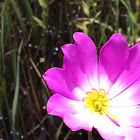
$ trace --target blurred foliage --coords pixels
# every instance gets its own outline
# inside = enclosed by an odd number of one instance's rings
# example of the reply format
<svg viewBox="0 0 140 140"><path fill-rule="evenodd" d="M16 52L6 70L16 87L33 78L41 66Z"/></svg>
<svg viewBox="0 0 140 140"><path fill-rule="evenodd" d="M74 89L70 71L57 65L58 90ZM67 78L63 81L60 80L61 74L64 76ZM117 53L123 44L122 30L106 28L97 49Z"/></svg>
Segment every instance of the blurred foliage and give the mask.
<svg viewBox="0 0 140 140"><path fill-rule="evenodd" d="M42 78L42 74L49 68L54 66L61 67L63 59L63 55L60 49L62 45L73 41L72 36L74 32L79 31L85 32L87 34L93 39L99 52L101 47L113 33L118 32L125 36L130 45L131 46L140 40L140 0L61 0L4 0L0 2L0 78L0 139L6 139L10 140L14 139L41 140L56 140L60 139L69 140L79 139L83 140L87 139L87 132L83 130L73 132L63 124L62 119L48 115L46 109L46 103L48 99L52 94ZM103 139L99 135L97 131L93 129L93 138L99 140Z"/></svg>

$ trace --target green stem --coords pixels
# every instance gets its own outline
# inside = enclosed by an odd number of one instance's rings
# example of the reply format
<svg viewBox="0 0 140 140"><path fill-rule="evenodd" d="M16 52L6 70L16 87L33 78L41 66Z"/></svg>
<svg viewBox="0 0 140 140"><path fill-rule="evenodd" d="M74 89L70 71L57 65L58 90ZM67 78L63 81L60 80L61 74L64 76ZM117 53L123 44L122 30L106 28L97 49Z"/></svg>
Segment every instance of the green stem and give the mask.
<svg viewBox="0 0 140 140"><path fill-rule="evenodd" d="M88 140L92 140L92 132L88 132Z"/></svg>
<svg viewBox="0 0 140 140"><path fill-rule="evenodd" d="M116 0L116 29L118 33L119 29L118 31L119 27L118 28L119 21L119 0Z"/></svg>

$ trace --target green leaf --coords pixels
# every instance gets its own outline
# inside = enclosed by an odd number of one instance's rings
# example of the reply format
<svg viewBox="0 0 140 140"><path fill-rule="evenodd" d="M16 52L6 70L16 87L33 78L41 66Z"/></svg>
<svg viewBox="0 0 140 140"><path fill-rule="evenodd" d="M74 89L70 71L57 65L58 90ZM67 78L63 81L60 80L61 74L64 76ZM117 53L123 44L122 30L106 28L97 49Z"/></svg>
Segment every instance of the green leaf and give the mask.
<svg viewBox="0 0 140 140"><path fill-rule="evenodd" d="M135 22L136 24L136 18L134 14L132 12L128 11L130 18L134 24Z"/></svg>
<svg viewBox="0 0 140 140"><path fill-rule="evenodd" d="M83 22L75 22L75 24L79 29L84 30L82 31L86 34L88 34L88 30L87 25L91 23L89 21L85 21Z"/></svg>
<svg viewBox="0 0 140 140"><path fill-rule="evenodd" d="M41 7L43 8L47 8L47 5L44 0L38 0Z"/></svg>
<svg viewBox="0 0 140 140"><path fill-rule="evenodd" d="M16 84L14 98L12 108L12 130L15 134L16 131L15 127L16 119L15 121L17 108L18 101L19 87L19 67L20 55L21 49L23 42L23 40L22 40L19 47L18 51L17 62L17 71L16 80Z"/></svg>
<svg viewBox="0 0 140 140"><path fill-rule="evenodd" d="M16 14L18 18L20 24L23 30L23 32L26 39L28 32L26 27L23 21L21 13L17 3L18 2L14 0L10 0L12 6L15 11Z"/></svg>
<svg viewBox="0 0 140 140"><path fill-rule="evenodd" d="M44 21L42 21L36 17L33 16L33 18L42 28L46 28L45 24L42 22Z"/></svg>
<svg viewBox="0 0 140 140"><path fill-rule="evenodd" d="M63 125L63 121L62 121L58 129L57 130L55 140L58 140L60 135L61 130Z"/></svg>
<svg viewBox="0 0 140 140"><path fill-rule="evenodd" d="M131 9L129 5L128 7L128 4L123 0L121 0L122 4L125 6L128 11L129 16L133 23L136 23L136 18L134 14L133 14Z"/></svg>
<svg viewBox="0 0 140 140"><path fill-rule="evenodd" d="M128 11L129 9L129 8L127 4L124 0L120 0L122 3L127 9Z"/></svg>
<svg viewBox="0 0 140 140"><path fill-rule="evenodd" d="M88 5L84 2L83 1L82 5L84 12L88 17L89 15L89 9Z"/></svg>

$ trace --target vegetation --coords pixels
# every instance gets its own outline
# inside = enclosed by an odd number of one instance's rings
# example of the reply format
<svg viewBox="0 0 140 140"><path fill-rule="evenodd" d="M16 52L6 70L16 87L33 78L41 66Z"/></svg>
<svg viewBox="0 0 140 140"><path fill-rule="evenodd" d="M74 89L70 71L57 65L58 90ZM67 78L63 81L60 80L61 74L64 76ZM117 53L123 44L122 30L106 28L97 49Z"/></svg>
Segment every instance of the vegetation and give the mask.
<svg viewBox="0 0 140 140"><path fill-rule="evenodd" d="M62 140L87 139L88 133L83 130L73 132L63 124L62 119L48 115L46 109L46 103L48 99L52 94L43 80L41 75L48 69L55 66L61 67L63 59L63 55L60 48L62 45L73 41L72 36L74 32L79 31L87 33L94 41L99 51L101 47L113 33L118 32L125 36L130 45L131 46L140 40L140 0L61 0L5 0L0 3L0 139L17 140L23 139L28 140L46 140L44 139L53 140ZM95 129L92 134L95 139L100 140L102 139Z"/></svg>

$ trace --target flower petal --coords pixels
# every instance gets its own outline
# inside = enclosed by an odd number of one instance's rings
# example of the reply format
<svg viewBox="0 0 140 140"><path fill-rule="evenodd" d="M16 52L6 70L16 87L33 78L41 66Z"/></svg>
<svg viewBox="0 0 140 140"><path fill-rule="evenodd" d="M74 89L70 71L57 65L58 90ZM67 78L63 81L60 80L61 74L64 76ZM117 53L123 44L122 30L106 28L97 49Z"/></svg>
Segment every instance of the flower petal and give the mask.
<svg viewBox="0 0 140 140"><path fill-rule="evenodd" d="M71 44L67 44L62 47L62 50L64 54L64 57L63 68L66 72L68 77L79 87L86 93L91 91L93 87L97 89L98 91L98 79L97 60L97 51L95 46L91 39L86 35L83 33L78 33L78 32L74 34L75 45Z"/></svg>
<svg viewBox="0 0 140 140"><path fill-rule="evenodd" d="M124 139L127 140L140 140L140 128L136 128L125 125L122 127L122 131L126 138Z"/></svg>
<svg viewBox="0 0 140 140"><path fill-rule="evenodd" d="M47 103L47 110L49 114L61 117L62 118L63 118L68 115L71 114L75 114L80 112L84 110L84 103L80 101L74 101L66 98L59 94L54 94L54 95L50 97Z"/></svg>
<svg viewBox="0 0 140 140"><path fill-rule="evenodd" d="M140 105L135 105L137 106L132 106L118 107L114 107L114 106L108 109L108 110L111 114L115 115L118 121L126 124L133 127L140 127Z"/></svg>
<svg viewBox="0 0 140 140"><path fill-rule="evenodd" d="M77 87L75 85L69 78L68 80L68 77L63 69L59 68L52 68L48 70L47 70L43 76L44 79L53 93L58 93L65 97L70 98L68 99L79 100L83 100L87 95Z"/></svg>
<svg viewBox="0 0 140 140"><path fill-rule="evenodd" d="M70 114L64 117L64 121L67 126L73 131L76 131L80 129L83 129L88 131L91 132L93 127L99 125L100 125L100 120L101 122L100 118L100 115L96 113L91 113L89 109L84 109L84 110L76 114Z"/></svg>
<svg viewBox="0 0 140 140"><path fill-rule="evenodd" d="M103 138L106 140L113 140L111 139L119 140L124 140L123 138L125 137L123 136L122 136L119 130L120 130L120 127L119 127L111 121L110 120L105 114L100 115L96 113L95 112L92 116L92 119L90 119L94 121L90 123L93 123L94 128L97 129L97 130L100 134L102 137Z"/></svg>
<svg viewBox="0 0 140 140"><path fill-rule="evenodd" d="M118 95L112 99L111 99L110 106L129 106L136 105L140 104L140 87L139 89L140 81L140 77L138 80L134 82L131 86ZM112 97L113 93L111 89L111 95L109 91L109 95L110 94L109 98L110 98ZM116 90L118 90L119 86L118 89L117 87L115 91L115 88L114 91L116 94ZM125 81L127 81L126 79Z"/></svg>
<svg viewBox="0 0 140 140"><path fill-rule="evenodd" d="M88 112L90 111L86 111L86 110L79 113L75 114L69 114L65 116L63 121L64 121L67 126L73 131L76 131L82 129L86 130L91 132L93 127L93 122L92 122L93 120L90 113Z"/></svg>
<svg viewBox="0 0 140 140"><path fill-rule="evenodd" d="M109 132L108 130L104 130L100 131L98 129L100 136L101 134L102 138L104 138L106 140L124 140L125 136L116 135L113 133L111 132L113 131Z"/></svg>
<svg viewBox="0 0 140 140"><path fill-rule="evenodd" d="M140 54L139 56L140 52L140 43L137 43L137 44L130 48L129 52L129 56L126 66L124 70L113 86L111 88L109 92L110 96L110 98L113 98L114 97L121 92L130 86L136 81L137 81L140 76ZM136 87L136 85L135 88L132 87L134 91ZM130 93L133 94L133 91ZM138 84L137 85L139 88Z"/></svg>
<svg viewBox="0 0 140 140"><path fill-rule="evenodd" d="M117 79L122 72L125 66L128 59L129 53L128 43L127 42L123 36L117 33L113 35L109 40L102 48L100 52L99 65L99 73L100 85L100 89L106 89L106 92L108 92L108 91L112 85L113 84L114 84Z"/></svg>
<svg viewBox="0 0 140 140"><path fill-rule="evenodd" d="M106 140L113 140L111 139L116 140L139 140L140 138L140 128L136 128L132 127L120 122L120 124L119 122L120 126L115 125L107 116L103 115L101 115L100 118L100 123L96 124L98 125L96 126L95 127L102 137L103 138Z"/></svg>

